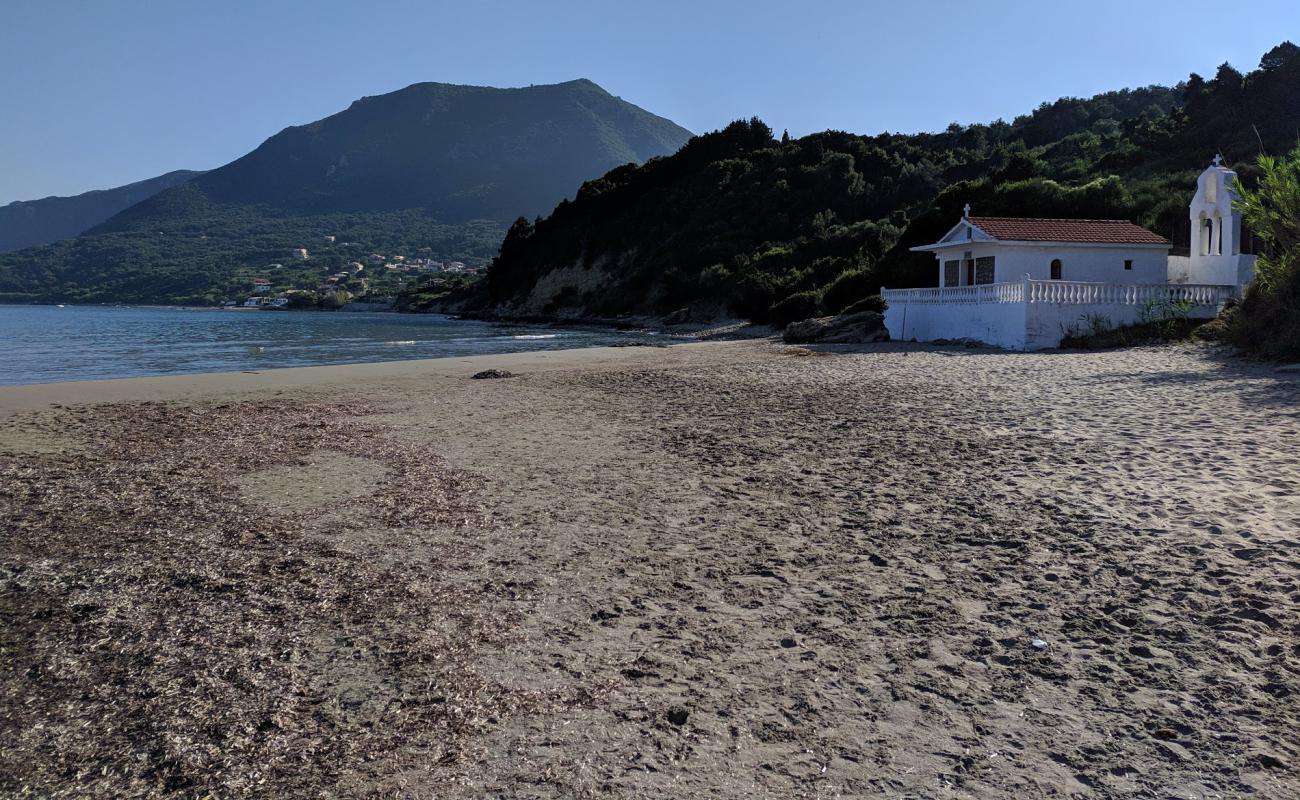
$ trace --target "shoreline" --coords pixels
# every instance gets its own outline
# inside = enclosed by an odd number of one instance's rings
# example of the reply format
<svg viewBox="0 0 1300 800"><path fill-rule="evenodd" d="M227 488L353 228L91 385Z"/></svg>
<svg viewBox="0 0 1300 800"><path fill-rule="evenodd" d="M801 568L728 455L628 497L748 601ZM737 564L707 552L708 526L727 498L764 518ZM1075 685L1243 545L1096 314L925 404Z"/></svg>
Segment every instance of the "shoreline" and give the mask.
<svg viewBox="0 0 1300 800"><path fill-rule="evenodd" d="M689 338L700 332L707 332L719 327L752 327L766 330L769 326L752 324L745 320L726 317L717 317L704 321L693 321L677 324L665 324L664 320L672 315L613 317L568 317L539 314L509 315L480 310L454 310L440 309L416 310L392 308L382 309L349 309L345 306L331 309L317 308L218 306L138 303L12 302L0 302L0 307L38 307L111 308L204 311L277 312L334 314L370 314L424 316L439 316L454 320L486 322L524 326L531 325L621 332L650 331ZM738 338L763 338L759 336L742 336Z"/></svg>
<svg viewBox="0 0 1300 800"><path fill-rule="evenodd" d="M85 405L105 403L192 399L200 397L233 395L272 390L297 389L358 382L419 379L436 381L464 378L484 369L501 369L522 373L603 366L652 360L649 352L670 349L752 343L756 340L678 341L664 346L596 346L557 350L535 350L518 352L276 368L269 369L142 376L6 385L0 385L0 417L19 411L31 411L62 405Z"/></svg>
<svg viewBox="0 0 1300 800"><path fill-rule="evenodd" d="M79 320L102 320L112 331L129 331L134 314L162 326L163 335L190 329L188 337L163 341L161 357L147 358L138 354L147 349L153 356L156 339L137 336L121 354L109 347L104 358L66 359L56 353L48 363L26 351L8 369L0 368L0 388L224 373L233 375L266 372L270 370L405 362L605 347L661 347L700 341L767 338L773 331L738 319L671 327L642 324L606 325L597 320L528 321L521 319L487 319L432 312L347 312L305 311L295 316L234 314L248 324L214 313L233 310L247 312L259 309L171 306L83 305L80 312L47 305L6 305L14 312L14 332L23 340L17 321L26 318L22 309L80 334L91 329ZM312 348L282 349L284 336L303 327L321 331ZM205 359L192 364L187 354L197 346ZM33 340L34 353L44 352L48 343ZM554 340L533 343L524 339ZM412 347L389 348L393 343ZM92 343L89 354L98 353Z"/></svg>

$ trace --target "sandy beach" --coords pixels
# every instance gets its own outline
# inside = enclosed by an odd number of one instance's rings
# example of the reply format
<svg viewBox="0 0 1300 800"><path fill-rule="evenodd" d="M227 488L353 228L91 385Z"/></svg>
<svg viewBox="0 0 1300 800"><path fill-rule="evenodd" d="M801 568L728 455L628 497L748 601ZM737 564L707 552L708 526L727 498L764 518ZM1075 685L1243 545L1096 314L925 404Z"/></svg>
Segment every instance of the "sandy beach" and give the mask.
<svg viewBox="0 0 1300 800"><path fill-rule="evenodd" d="M5 521L0 581L0 795L44 797L1080 797L1300 797L1300 379L1199 346L1031 353L899 345L812 350L753 340L0 388L0 513ZM514 372L510 379L471 380L487 367Z"/></svg>

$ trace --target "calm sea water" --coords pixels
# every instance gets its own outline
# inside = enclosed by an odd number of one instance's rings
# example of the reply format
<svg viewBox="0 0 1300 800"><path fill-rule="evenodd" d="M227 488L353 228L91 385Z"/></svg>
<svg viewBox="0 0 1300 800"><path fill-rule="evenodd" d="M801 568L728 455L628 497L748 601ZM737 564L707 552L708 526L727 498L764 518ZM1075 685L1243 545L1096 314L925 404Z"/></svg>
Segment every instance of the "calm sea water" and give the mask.
<svg viewBox="0 0 1300 800"><path fill-rule="evenodd" d="M647 334L453 320L442 316L386 313L238 311L150 307L44 306L0 305L0 385L189 373L249 370L574 348L648 339Z"/></svg>

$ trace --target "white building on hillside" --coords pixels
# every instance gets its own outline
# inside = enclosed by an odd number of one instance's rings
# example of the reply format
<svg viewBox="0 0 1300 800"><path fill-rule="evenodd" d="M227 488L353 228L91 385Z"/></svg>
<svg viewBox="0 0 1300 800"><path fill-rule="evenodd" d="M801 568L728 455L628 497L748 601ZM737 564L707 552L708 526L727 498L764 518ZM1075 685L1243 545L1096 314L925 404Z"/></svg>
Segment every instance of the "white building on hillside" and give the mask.
<svg viewBox="0 0 1300 800"><path fill-rule="evenodd" d="M892 338L900 340L974 339L1010 349L1029 350L1058 346L1065 334L1102 322L1112 325L1133 324L1176 306L1193 318L1212 318L1253 276L1253 256L1241 255L1241 217L1232 207L1232 172L1215 163L1201 175L1190 210L1193 223L1190 256L1170 256L1171 242L1129 221L972 216L968 205L961 220L937 242L911 249L936 255L937 288L881 290L888 307L884 318Z"/></svg>
<svg viewBox="0 0 1300 800"><path fill-rule="evenodd" d="M1081 280L1120 283L1165 283L1170 241L1127 221L970 216L968 205L965 216L938 243L912 248L915 252L934 252L937 261L939 287L982 285L1020 280L1025 277L1035 280Z"/></svg>

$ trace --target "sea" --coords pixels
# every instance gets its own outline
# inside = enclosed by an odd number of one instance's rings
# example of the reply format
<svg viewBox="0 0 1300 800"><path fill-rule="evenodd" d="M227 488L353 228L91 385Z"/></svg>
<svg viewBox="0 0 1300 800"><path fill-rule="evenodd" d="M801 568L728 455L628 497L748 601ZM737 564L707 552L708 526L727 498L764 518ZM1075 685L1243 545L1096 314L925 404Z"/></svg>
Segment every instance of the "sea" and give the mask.
<svg viewBox="0 0 1300 800"><path fill-rule="evenodd" d="M257 371L276 368L374 362L589 347L656 340L653 333L462 320L431 314L238 310L166 307L0 305L0 385L8 385L227 371Z"/></svg>

